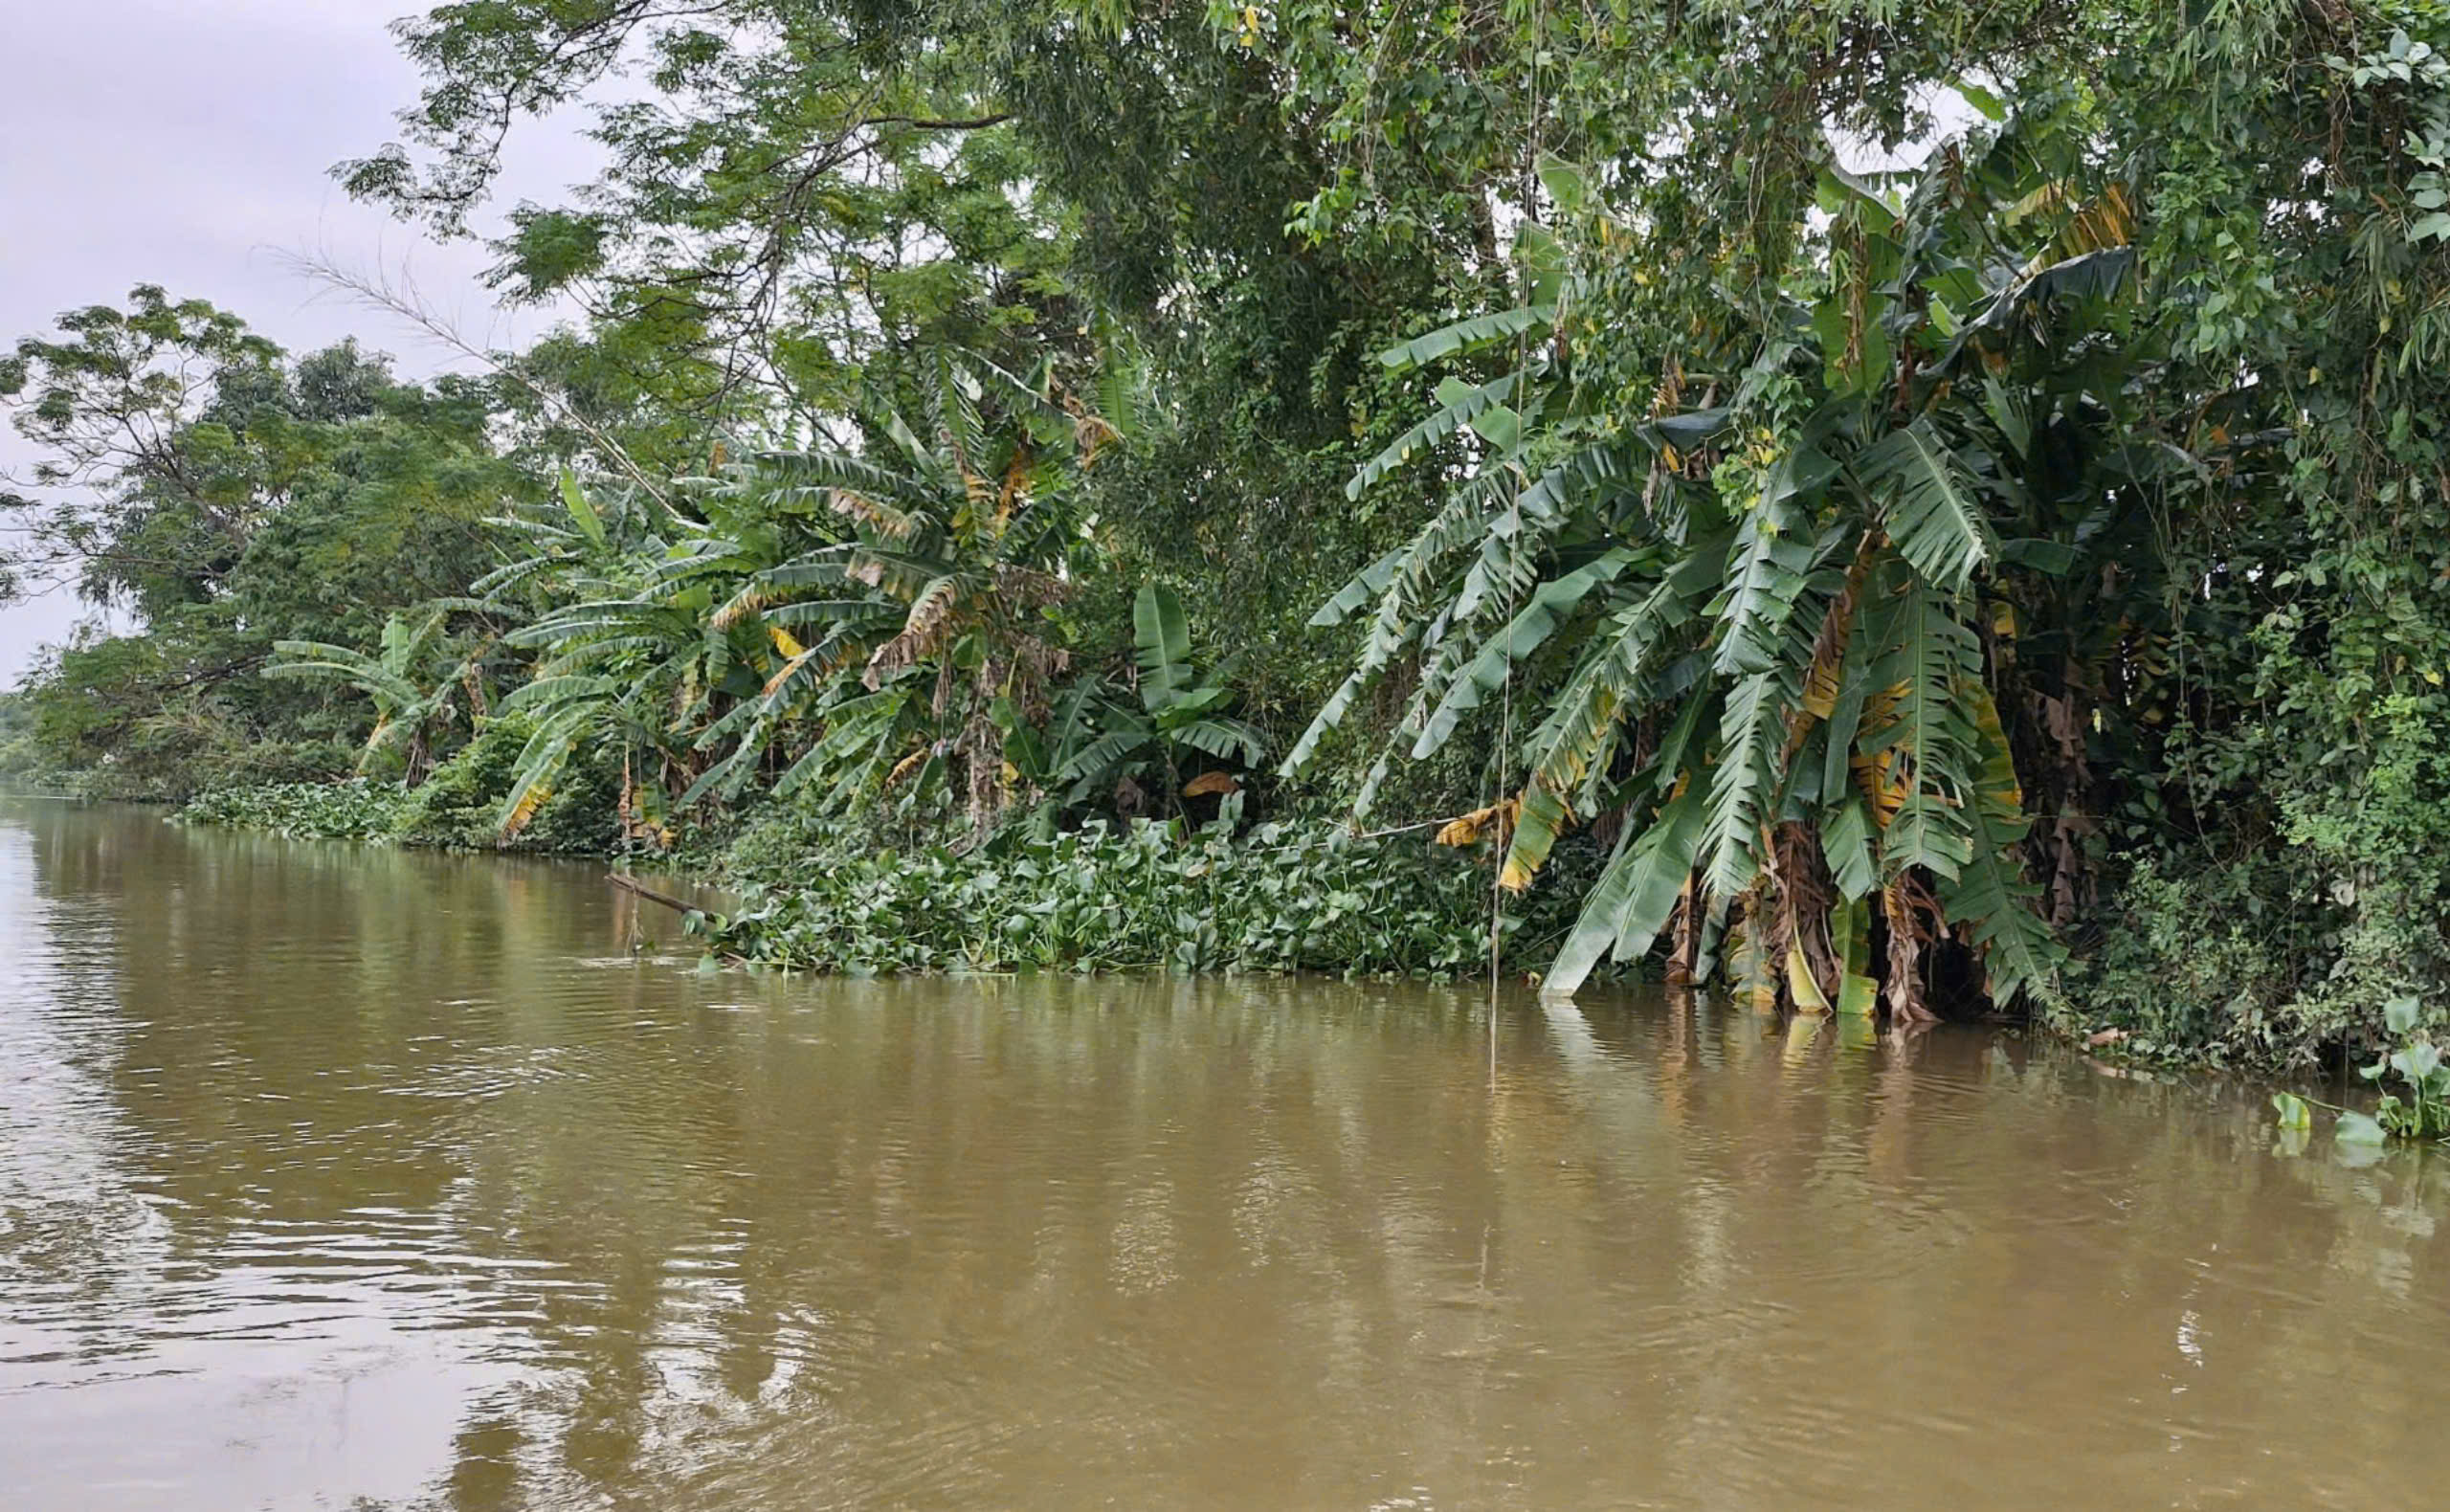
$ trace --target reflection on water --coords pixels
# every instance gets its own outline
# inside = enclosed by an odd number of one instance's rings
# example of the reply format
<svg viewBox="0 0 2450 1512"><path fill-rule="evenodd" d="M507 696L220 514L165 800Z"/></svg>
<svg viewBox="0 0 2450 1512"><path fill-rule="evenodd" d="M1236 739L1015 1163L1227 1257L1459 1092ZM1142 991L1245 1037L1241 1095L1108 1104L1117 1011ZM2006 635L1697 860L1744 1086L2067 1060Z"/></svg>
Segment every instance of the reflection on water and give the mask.
<svg viewBox="0 0 2450 1512"><path fill-rule="evenodd" d="M1645 997L1563 1010L1509 999L1495 1044L1476 994L1308 983L1016 980L813 982L700 972L646 943L671 922L581 867L311 845L166 827L149 814L24 803L0 811L0 1493L10 1507L1574 1507L2428 1505L2450 1474L2450 1447L2420 1414L2450 1332L2450 1165L2397 1155L2362 1168L2274 1154L2265 1110L2247 1096L2119 1079L2021 1041L1943 1031L1904 1043Z"/></svg>

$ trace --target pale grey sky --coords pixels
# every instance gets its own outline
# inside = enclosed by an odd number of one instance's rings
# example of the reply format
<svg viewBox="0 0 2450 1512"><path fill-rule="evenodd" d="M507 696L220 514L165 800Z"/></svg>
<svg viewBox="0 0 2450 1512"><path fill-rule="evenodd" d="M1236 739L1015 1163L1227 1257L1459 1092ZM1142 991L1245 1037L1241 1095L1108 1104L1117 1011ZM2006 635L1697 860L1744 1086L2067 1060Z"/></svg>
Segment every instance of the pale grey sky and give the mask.
<svg viewBox="0 0 2450 1512"><path fill-rule="evenodd" d="M549 323L534 311L513 320L495 315L477 277L488 260L481 246L430 244L413 229L345 198L327 170L397 136L391 113L414 100L418 81L385 28L392 17L420 8L408 0L0 0L0 57L8 60L8 86L0 91L0 346L42 329L62 310L122 300L135 283L159 282L175 298L206 297L295 351L354 334L396 357L403 375L428 374L446 363L428 340L323 292L283 265L281 253L317 252L347 266L407 274L469 334L512 346ZM575 131L552 124L519 138L505 186L510 195L547 200L590 172L594 151ZM0 610L0 687L11 685L42 642L61 639L85 610L63 592ZM0 467L20 468L31 458L23 441L0 423Z"/></svg>

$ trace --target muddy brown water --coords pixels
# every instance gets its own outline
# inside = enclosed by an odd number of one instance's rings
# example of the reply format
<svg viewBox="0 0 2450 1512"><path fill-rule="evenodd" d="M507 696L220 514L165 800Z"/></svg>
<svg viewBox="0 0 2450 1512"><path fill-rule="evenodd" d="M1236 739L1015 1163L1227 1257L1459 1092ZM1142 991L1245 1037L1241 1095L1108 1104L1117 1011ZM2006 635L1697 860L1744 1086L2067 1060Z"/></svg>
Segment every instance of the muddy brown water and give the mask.
<svg viewBox="0 0 2450 1512"><path fill-rule="evenodd" d="M666 946L670 917L603 885L600 868L186 832L149 812L0 803L0 1507L66 1508L1899 1508L2440 1505L2450 1486L2440 1391L2450 1350L2450 1161L2279 1150L2261 1101L2240 1091L2115 1078L2064 1051L1967 1030L1895 1041L1632 994L1558 1009L1506 997L1493 1037L1481 992L1312 982L995 979L826 982L700 971Z"/></svg>

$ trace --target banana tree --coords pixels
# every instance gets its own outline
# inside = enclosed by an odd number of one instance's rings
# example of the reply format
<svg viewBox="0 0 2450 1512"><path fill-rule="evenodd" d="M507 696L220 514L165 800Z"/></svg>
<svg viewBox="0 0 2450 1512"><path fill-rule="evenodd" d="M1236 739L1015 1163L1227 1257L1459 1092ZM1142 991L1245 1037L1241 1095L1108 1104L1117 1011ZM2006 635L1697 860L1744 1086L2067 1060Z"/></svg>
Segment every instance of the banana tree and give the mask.
<svg viewBox="0 0 2450 1512"><path fill-rule="evenodd" d="M999 699L1036 714L1069 655L1046 637L1049 615L1092 546L1078 478L1118 433L1042 371L1026 379L971 355L940 356L918 428L897 412L869 420L867 448L765 455L754 482L818 545L773 569L747 577L715 615L715 623L760 622L803 641L767 688L769 703L811 693L811 715L825 731L779 775L777 792L819 783L838 807L879 792L902 792L911 803L952 790L978 833L989 829L1007 800L1002 729L993 714ZM722 790L738 790L737 768L721 776ZM751 732L730 760L758 744Z"/></svg>
<svg viewBox="0 0 2450 1512"><path fill-rule="evenodd" d="M393 614L386 620L377 655L324 641L288 640L275 642L276 660L264 668L267 676L336 682L355 689L372 700L378 716L356 763L362 775L379 753L404 745L404 782L412 788L423 780L433 764L433 742L457 717L456 702L464 693L473 712L482 712L479 666L490 642L452 648L445 633L449 615L455 608L488 608L473 601L453 600L431 603L409 614Z"/></svg>
<svg viewBox="0 0 2450 1512"><path fill-rule="evenodd" d="M502 816L512 829L572 754L591 740L652 755L672 781L669 809L736 798L758 781L784 794L813 787L837 809L887 791L915 802L942 793L956 770L974 823L983 828L1002 804L1000 740L989 707L1000 696L1037 709L1065 657L1039 634L1087 540L1072 478L1116 433L1042 376L1025 380L976 358L945 355L914 426L898 413L870 419L861 447L763 455L680 506L624 508L634 540L608 554L583 493L570 489L569 525L546 525L579 560L608 556L604 570L575 572L564 585L565 600L511 637L542 653L534 680L505 703L539 722Z"/></svg>
<svg viewBox="0 0 2450 1512"><path fill-rule="evenodd" d="M1315 625L1365 620L1355 667L1288 756L1298 771L1376 679L1408 663L1418 680L1362 792L1365 810L1393 756L1430 757L1503 696L1532 713L1527 739L1504 752L1503 887L1531 886L1564 830L1606 816L1623 829L1546 982L1570 993L1609 955L1630 964L1668 940L1670 977L1701 984L1721 976L1756 1005L1924 1015L1954 972L2000 1005L2050 990L2062 956L2027 873L2030 812L2016 758L2038 747L2035 707L2088 680L2067 671L2125 611L2100 604L2105 580L2149 572L2149 504L2200 471L2130 413L2127 379L2156 351L2135 283L2127 189L2087 176L2064 142L2014 126L1951 142L1917 173L1824 173L1825 238L1759 314L1692 319L1693 339L1652 356L1639 387L1585 375L1623 369L1607 319L1641 231L1590 211L1592 253L1574 265L1536 225L1526 232L1532 299L1520 308L1446 326L1383 355L1390 369L1510 357L1492 377L1446 379L1434 411L1351 479L1354 495L1427 455L1449 456L1446 500L1410 542L1367 567L1319 611ZM1580 188L1566 170L1548 178L1569 210Z"/></svg>
<svg viewBox="0 0 2450 1512"><path fill-rule="evenodd" d="M674 737L674 720L720 692L753 693L757 680L726 660L730 646L703 634L689 592L660 592L662 575L674 558L690 559L691 520L672 504L633 489L604 488L590 494L574 476L564 474L558 507L494 522L529 548L474 585L475 590L498 594L523 590L545 607L504 639L536 655L527 680L501 700L498 713L526 721L529 728L497 820L503 838L515 837L548 801L572 759L587 749L618 757L624 775L620 803L627 833L659 837L669 808L660 795L674 771L686 771L686 742Z"/></svg>
<svg viewBox="0 0 2450 1512"><path fill-rule="evenodd" d="M1219 673L1202 675L1193 664L1187 615L1177 594L1162 585L1144 585L1134 602L1136 700L1104 677L1082 678L1055 701L1053 715L1042 729L1026 723L1008 699L993 714L1005 733L1005 755L1020 779L1058 794L1056 807L1076 807L1110 795L1125 800L1155 786L1162 802L1174 806L1182 796L1238 791L1238 779L1219 762L1254 767L1265 760L1264 739L1256 727L1228 714L1236 694ZM1205 768L1185 782L1184 768L1195 763Z"/></svg>

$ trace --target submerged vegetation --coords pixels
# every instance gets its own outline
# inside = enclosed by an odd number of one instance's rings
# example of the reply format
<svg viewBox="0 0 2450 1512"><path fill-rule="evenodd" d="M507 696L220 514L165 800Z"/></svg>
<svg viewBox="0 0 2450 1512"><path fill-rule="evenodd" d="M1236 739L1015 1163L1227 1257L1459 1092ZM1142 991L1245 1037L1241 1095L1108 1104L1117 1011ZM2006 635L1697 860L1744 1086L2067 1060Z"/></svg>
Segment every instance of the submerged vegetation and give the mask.
<svg viewBox="0 0 2450 1512"><path fill-rule="evenodd" d="M18 344L0 384L47 462L9 493L13 584L66 583L142 627L72 640L0 707L0 764L292 830L714 858L769 890L723 930L727 948L838 968L1130 965L1467 972L1496 958L1569 991L1597 969L1651 971L1774 1009L1891 1015L2020 1011L2162 1054L2282 1066L2413 1040L2377 1003L2450 1001L2450 8L2433 0L2061 0L1414 9L718 2L707 6L441 7L400 32L429 84L397 144L341 169L353 193L464 235L522 119L593 109L609 167L570 206L520 206L495 245L507 298L568 300L585 318L478 376L406 383L355 345L292 358L222 311L147 288ZM654 98L599 90L625 68Z"/></svg>

